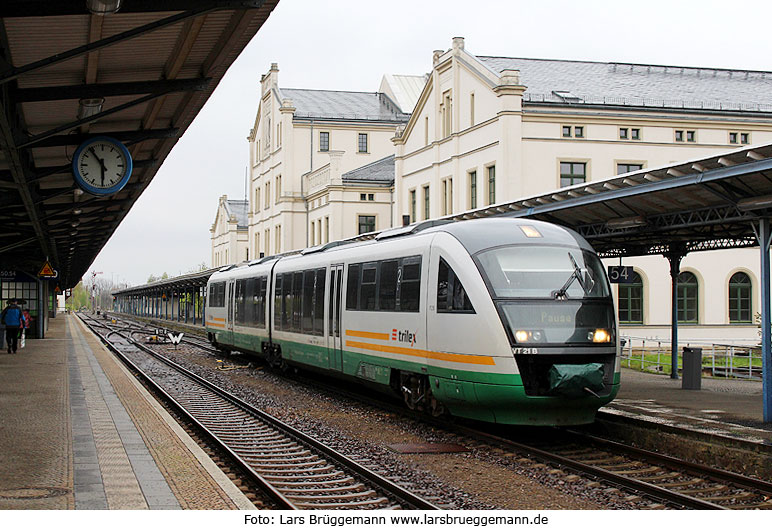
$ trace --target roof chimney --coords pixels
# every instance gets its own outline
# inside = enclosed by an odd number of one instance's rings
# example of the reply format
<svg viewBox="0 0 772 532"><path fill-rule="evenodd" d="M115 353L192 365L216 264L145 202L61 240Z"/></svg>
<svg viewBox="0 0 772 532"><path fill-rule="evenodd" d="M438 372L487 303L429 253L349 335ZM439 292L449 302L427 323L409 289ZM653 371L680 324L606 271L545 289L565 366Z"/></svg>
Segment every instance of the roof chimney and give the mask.
<svg viewBox="0 0 772 532"><path fill-rule="evenodd" d="M459 49L463 50L464 48L464 38L462 37L454 37L452 40L452 47L454 50Z"/></svg>
<svg viewBox="0 0 772 532"><path fill-rule="evenodd" d="M433 64L433 66L436 66L439 62L439 58L443 55L444 51L442 50L435 50L434 49L432 58Z"/></svg>

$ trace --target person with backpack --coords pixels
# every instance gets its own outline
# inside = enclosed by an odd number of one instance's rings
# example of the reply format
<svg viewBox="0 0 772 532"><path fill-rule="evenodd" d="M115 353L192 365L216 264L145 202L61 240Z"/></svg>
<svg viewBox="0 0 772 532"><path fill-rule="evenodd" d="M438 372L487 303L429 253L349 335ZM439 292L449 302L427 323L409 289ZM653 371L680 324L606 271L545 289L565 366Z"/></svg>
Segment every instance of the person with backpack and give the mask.
<svg viewBox="0 0 772 532"><path fill-rule="evenodd" d="M9 354L16 353L18 346L19 331L23 323L23 314L15 299L11 299L7 307L0 314L0 321L6 326L6 334L7 350Z"/></svg>

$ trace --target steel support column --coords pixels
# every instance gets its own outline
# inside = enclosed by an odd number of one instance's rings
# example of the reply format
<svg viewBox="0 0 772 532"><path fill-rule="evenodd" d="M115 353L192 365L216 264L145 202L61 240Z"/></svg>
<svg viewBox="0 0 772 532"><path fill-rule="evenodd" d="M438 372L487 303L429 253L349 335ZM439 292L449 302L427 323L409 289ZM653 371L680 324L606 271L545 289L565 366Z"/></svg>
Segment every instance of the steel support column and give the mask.
<svg viewBox="0 0 772 532"><path fill-rule="evenodd" d="M772 422L772 329L770 309L770 241L772 237L769 218L760 219L758 236L760 248L761 300L762 362L763 388L763 420L767 423Z"/></svg>
<svg viewBox="0 0 772 532"><path fill-rule="evenodd" d="M680 264L684 255L683 251L673 247L666 255L670 265L671 287L671 294L672 298L671 303L671 379L678 379L678 305L677 280L680 270Z"/></svg>

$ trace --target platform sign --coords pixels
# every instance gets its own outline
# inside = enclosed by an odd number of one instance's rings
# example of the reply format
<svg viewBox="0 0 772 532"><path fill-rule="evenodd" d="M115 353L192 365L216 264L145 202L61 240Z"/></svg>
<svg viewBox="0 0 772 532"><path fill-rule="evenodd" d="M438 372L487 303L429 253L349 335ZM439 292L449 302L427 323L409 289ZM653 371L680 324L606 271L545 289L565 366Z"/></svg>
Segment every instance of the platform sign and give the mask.
<svg viewBox="0 0 772 532"><path fill-rule="evenodd" d="M634 282L634 268L631 266L607 266L609 280L611 283L622 284L629 284Z"/></svg>

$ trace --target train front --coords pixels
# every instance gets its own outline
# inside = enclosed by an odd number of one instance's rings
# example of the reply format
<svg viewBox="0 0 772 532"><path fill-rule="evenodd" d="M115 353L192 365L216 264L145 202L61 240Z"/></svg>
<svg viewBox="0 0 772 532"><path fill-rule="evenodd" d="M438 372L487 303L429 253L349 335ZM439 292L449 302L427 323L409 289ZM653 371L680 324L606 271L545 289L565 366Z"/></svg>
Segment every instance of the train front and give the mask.
<svg viewBox="0 0 772 532"><path fill-rule="evenodd" d="M586 241L576 233L557 226L537 223L517 224L524 237L513 245L497 246L477 253L475 259L485 280L510 343L522 386L514 397L510 396L505 403L490 398L497 422L548 425L572 425L592 422L598 408L612 400L618 391L620 379L618 334L613 302L607 276L601 261Z"/></svg>

